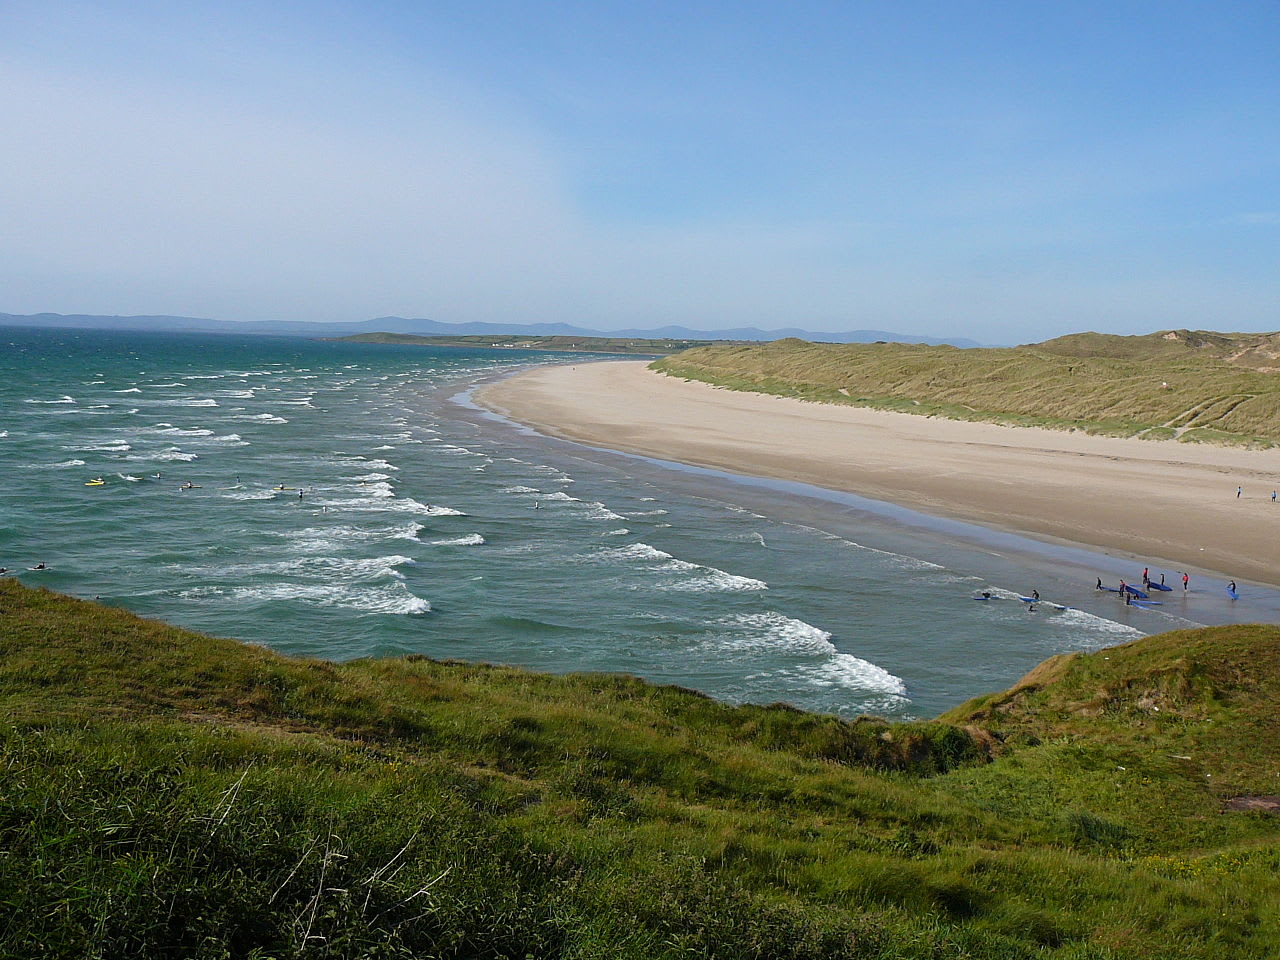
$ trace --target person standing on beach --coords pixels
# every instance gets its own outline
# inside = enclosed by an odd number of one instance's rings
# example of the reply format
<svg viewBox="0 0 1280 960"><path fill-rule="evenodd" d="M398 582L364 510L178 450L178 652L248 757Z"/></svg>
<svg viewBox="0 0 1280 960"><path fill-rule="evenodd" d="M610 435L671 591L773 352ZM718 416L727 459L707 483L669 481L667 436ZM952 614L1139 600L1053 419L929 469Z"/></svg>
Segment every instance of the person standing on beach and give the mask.
<svg viewBox="0 0 1280 960"><path fill-rule="evenodd" d="M1189 590L1189 576L1185 571L1182 576L1182 581L1184 592Z"/></svg>
<svg viewBox="0 0 1280 960"><path fill-rule="evenodd" d="M1238 486L1237 491L1237 498L1238 500L1241 496L1242 492L1242 486Z"/></svg>
<svg viewBox="0 0 1280 960"><path fill-rule="evenodd" d="M1150 583L1149 572L1149 567L1144 567L1142 578L1144 585L1148 584Z"/></svg>
<svg viewBox="0 0 1280 960"><path fill-rule="evenodd" d="M1271 495L1272 502L1275 503L1277 499L1277 491L1273 489L1273 491Z"/></svg>

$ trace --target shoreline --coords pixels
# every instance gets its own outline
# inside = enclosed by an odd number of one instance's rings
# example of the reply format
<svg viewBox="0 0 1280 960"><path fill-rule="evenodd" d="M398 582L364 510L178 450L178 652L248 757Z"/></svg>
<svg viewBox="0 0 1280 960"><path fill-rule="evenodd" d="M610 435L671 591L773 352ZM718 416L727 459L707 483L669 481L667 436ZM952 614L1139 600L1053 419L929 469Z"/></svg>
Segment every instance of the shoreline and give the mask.
<svg viewBox="0 0 1280 960"><path fill-rule="evenodd" d="M534 368L477 388L473 399L480 405L551 436L597 447L756 477L799 482L1038 539L1165 561L1176 567L1274 586L1280 583L1280 503L1270 502L1270 491L1280 485L1280 451L1253 451L1156 441L1124 439L926 417L727 390L651 372L643 361L601 361ZM1246 488L1242 498L1234 497L1237 484Z"/></svg>

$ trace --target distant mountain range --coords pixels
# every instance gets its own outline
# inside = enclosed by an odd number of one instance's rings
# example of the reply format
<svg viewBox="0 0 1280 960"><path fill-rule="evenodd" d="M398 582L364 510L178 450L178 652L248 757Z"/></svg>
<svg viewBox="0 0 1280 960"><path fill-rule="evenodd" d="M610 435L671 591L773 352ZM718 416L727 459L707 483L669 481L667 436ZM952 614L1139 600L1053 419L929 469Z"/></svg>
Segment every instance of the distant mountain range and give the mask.
<svg viewBox="0 0 1280 960"><path fill-rule="evenodd" d="M794 328L767 330L751 327L716 330L699 330L676 326L643 329L635 328L608 331L584 328L562 323L515 324L511 323L449 323L420 318L383 317L361 322L230 321L176 316L122 316L42 314L18 315L0 313L0 325L34 327L272 335L311 337L339 337L355 334L385 332L424 335L495 335L625 337L656 339L712 339L766 341L792 337L814 341L853 343L882 341L931 344L949 344L959 347L978 347L978 342L964 338L938 338L875 330L857 330L841 332L817 332Z"/></svg>

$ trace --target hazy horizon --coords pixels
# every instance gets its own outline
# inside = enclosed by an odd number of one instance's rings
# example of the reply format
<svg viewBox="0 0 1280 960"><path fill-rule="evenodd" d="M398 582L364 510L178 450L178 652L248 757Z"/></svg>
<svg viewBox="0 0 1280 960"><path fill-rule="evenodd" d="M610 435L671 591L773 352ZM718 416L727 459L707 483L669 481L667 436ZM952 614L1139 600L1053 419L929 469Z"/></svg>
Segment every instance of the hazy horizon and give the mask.
<svg viewBox="0 0 1280 960"><path fill-rule="evenodd" d="M84 3L58 8L17 0L0 13L0 111L8 136L0 167L0 308L12 313L163 314L230 320L353 322L384 316L423 317L447 323L566 323L608 331L629 327L872 329L995 342L1027 342L1085 329L1135 334L1173 326L1248 331L1280 327L1280 200L1279 7L1259 2L1208 6L1086 2L1056 9L977 3L730 5L510 4L184 4Z"/></svg>

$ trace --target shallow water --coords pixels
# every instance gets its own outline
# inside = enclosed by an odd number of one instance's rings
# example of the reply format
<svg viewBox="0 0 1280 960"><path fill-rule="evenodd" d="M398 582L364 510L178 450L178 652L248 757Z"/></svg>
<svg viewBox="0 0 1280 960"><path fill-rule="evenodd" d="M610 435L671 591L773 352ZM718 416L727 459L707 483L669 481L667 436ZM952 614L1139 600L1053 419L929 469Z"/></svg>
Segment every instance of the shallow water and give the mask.
<svg viewBox="0 0 1280 960"><path fill-rule="evenodd" d="M685 470L539 437L477 411L462 394L467 384L521 364L563 362L563 355L313 342L299 339L3 329L0 340L0 561L26 582L91 597L205 631L270 645L285 652L340 659L410 653L514 663L539 669L624 671L733 700L778 701L845 714L927 715L1009 682L1050 653L1099 647L1177 625L1250 618L1203 593L1148 611L1130 610L1087 587L1130 561L1034 548L838 495ZM1028 611L1015 594L1032 588L1077 609ZM975 603L972 593L985 586L1001 599ZM49 572L26 571L42 560Z"/></svg>

